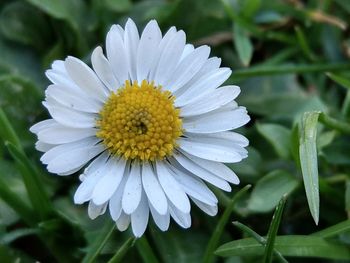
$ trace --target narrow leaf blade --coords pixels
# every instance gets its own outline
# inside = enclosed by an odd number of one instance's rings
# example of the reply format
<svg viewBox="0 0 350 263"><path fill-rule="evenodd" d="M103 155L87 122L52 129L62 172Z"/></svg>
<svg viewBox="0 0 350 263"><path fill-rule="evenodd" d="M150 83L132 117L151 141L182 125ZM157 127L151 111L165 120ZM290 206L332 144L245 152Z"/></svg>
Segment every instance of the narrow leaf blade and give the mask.
<svg viewBox="0 0 350 263"><path fill-rule="evenodd" d="M315 111L313 112L306 112L303 116L300 135L300 143L299 147L300 159L302 174L307 198L310 211L313 218L316 224L318 224L319 218L319 191L318 172L317 151L316 142L317 126L318 118L321 112Z"/></svg>

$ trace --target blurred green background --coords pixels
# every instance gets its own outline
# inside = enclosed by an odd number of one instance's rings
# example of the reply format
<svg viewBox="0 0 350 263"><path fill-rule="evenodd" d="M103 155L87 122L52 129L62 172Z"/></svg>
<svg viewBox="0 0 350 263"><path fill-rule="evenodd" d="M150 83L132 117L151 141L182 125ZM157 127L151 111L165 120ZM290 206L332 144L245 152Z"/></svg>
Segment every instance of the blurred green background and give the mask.
<svg viewBox="0 0 350 263"><path fill-rule="evenodd" d="M0 0L0 262L106 262L112 258L112 262L221 262L231 263L270 262L272 256L276 262L350 262L350 153L349 123L350 115L350 33L349 28L350 0L278 0L274 1L252 0L134 0L27 0L18 1ZM114 229L109 216L105 215L93 221L88 218L87 207L74 205L72 197L78 184L78 175L60 178L48 173L39 162L40 155L34 148L35 138L28 130L31 125L49 116L41 104L48 81L43 74L53 61L71 55L79 57L89 64L92 49L98 45L104 46L105 35L112 24L124 24L129 16L136 22L140 32L149 19L156 19L164 33L172 25L187 32L187 41L196 46L206 44L212 47L211 56L222 57L222 65L232 67L233 73L227 83L239 85L243 91L237 101L247 108L253 120L241 132L250 139L249 157L239 164L229 165L241 178L241 184L233 187L233 193L216 192L220 201L219 215L210 217L192 207L192 228L183 230L172 222L169 232L161 233L151 222L145 236L137 241L130 239L131 231L121 233ZM286 192L288 196L286 203L282 201L272 221L275 206ZM252 184L251 189L235 194L247 184ZM283 235L301 235L283 241ZM237 225L230 223L238 220L250 229ZM257 242L258 237L251 230L267 238ZM214 252L219 246L233 240L219 249L215 257ZM307 189L306 197L303 181ZM243 239L250 236L254 239Z"/></svg>

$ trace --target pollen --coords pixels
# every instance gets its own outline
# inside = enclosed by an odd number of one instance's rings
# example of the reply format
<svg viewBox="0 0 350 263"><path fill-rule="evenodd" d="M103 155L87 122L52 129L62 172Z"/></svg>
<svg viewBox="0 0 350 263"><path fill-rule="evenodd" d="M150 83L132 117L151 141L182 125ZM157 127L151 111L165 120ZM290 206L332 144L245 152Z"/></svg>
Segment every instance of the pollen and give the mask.
<svg viewBox="0 0 350 263"><path fill-rule="evenodd" d="M105 104L99 114L99 118L97 122L98 131L96 135L101 138L111 154L122 156L126 159L137 159L143 161L148 161L161 160L168 156L171 156L175 147L177 146L176 141L182 134L182 121L180 117L180 110L174 107L174 103L175 97L168 91L163 90L161 86L155 86L153 82L148 83L145 79L140 86L136 81L131 84L128 80L124 85L115 92L111 93Z"/></svg>

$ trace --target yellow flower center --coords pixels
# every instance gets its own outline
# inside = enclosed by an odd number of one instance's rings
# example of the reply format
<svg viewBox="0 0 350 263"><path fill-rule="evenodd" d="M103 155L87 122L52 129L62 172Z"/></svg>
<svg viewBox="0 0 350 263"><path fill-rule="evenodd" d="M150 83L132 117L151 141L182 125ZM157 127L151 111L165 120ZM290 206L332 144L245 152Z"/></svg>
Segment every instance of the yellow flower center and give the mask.
<svg viewBox="0 0 350 263"><path fill-rule="evenodd" d="M100 117L96 124L98 128L97 137L101 138L111 153L122 156L126 159L138 159L143 161L150 160L160 160L167 156L172 155L177 140L182 134L182 121L179 115L180 111L174 107L174 96L168 91L164 91L161 86L157 86L144 80L139 86L136 81L132 84L127 80L124 86L111 94L100 112Z"/></svg>

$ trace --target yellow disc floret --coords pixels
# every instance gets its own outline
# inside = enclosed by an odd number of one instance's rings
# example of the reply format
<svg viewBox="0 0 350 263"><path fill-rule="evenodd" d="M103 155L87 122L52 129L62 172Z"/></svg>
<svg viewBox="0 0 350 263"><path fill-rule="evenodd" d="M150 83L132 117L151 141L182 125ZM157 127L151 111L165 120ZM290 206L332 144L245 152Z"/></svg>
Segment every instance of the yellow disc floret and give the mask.
<svg viewBox="0 0 350 263"><path fill-rule="evenodd" d="M96 136L103 140L103 142L112 154L122 156L127 159L151 160L151 161L164 159L164 157L172 155L178 137L182 135L182 122L179 116L179 110L174 107L174 98L169 91L164 91L161 86L157 86L144 80L139 86L136 81L131 84L128 80L118 91L111 93L105 104L100 112L100 117L97 122L98 131Z"/></svg>

